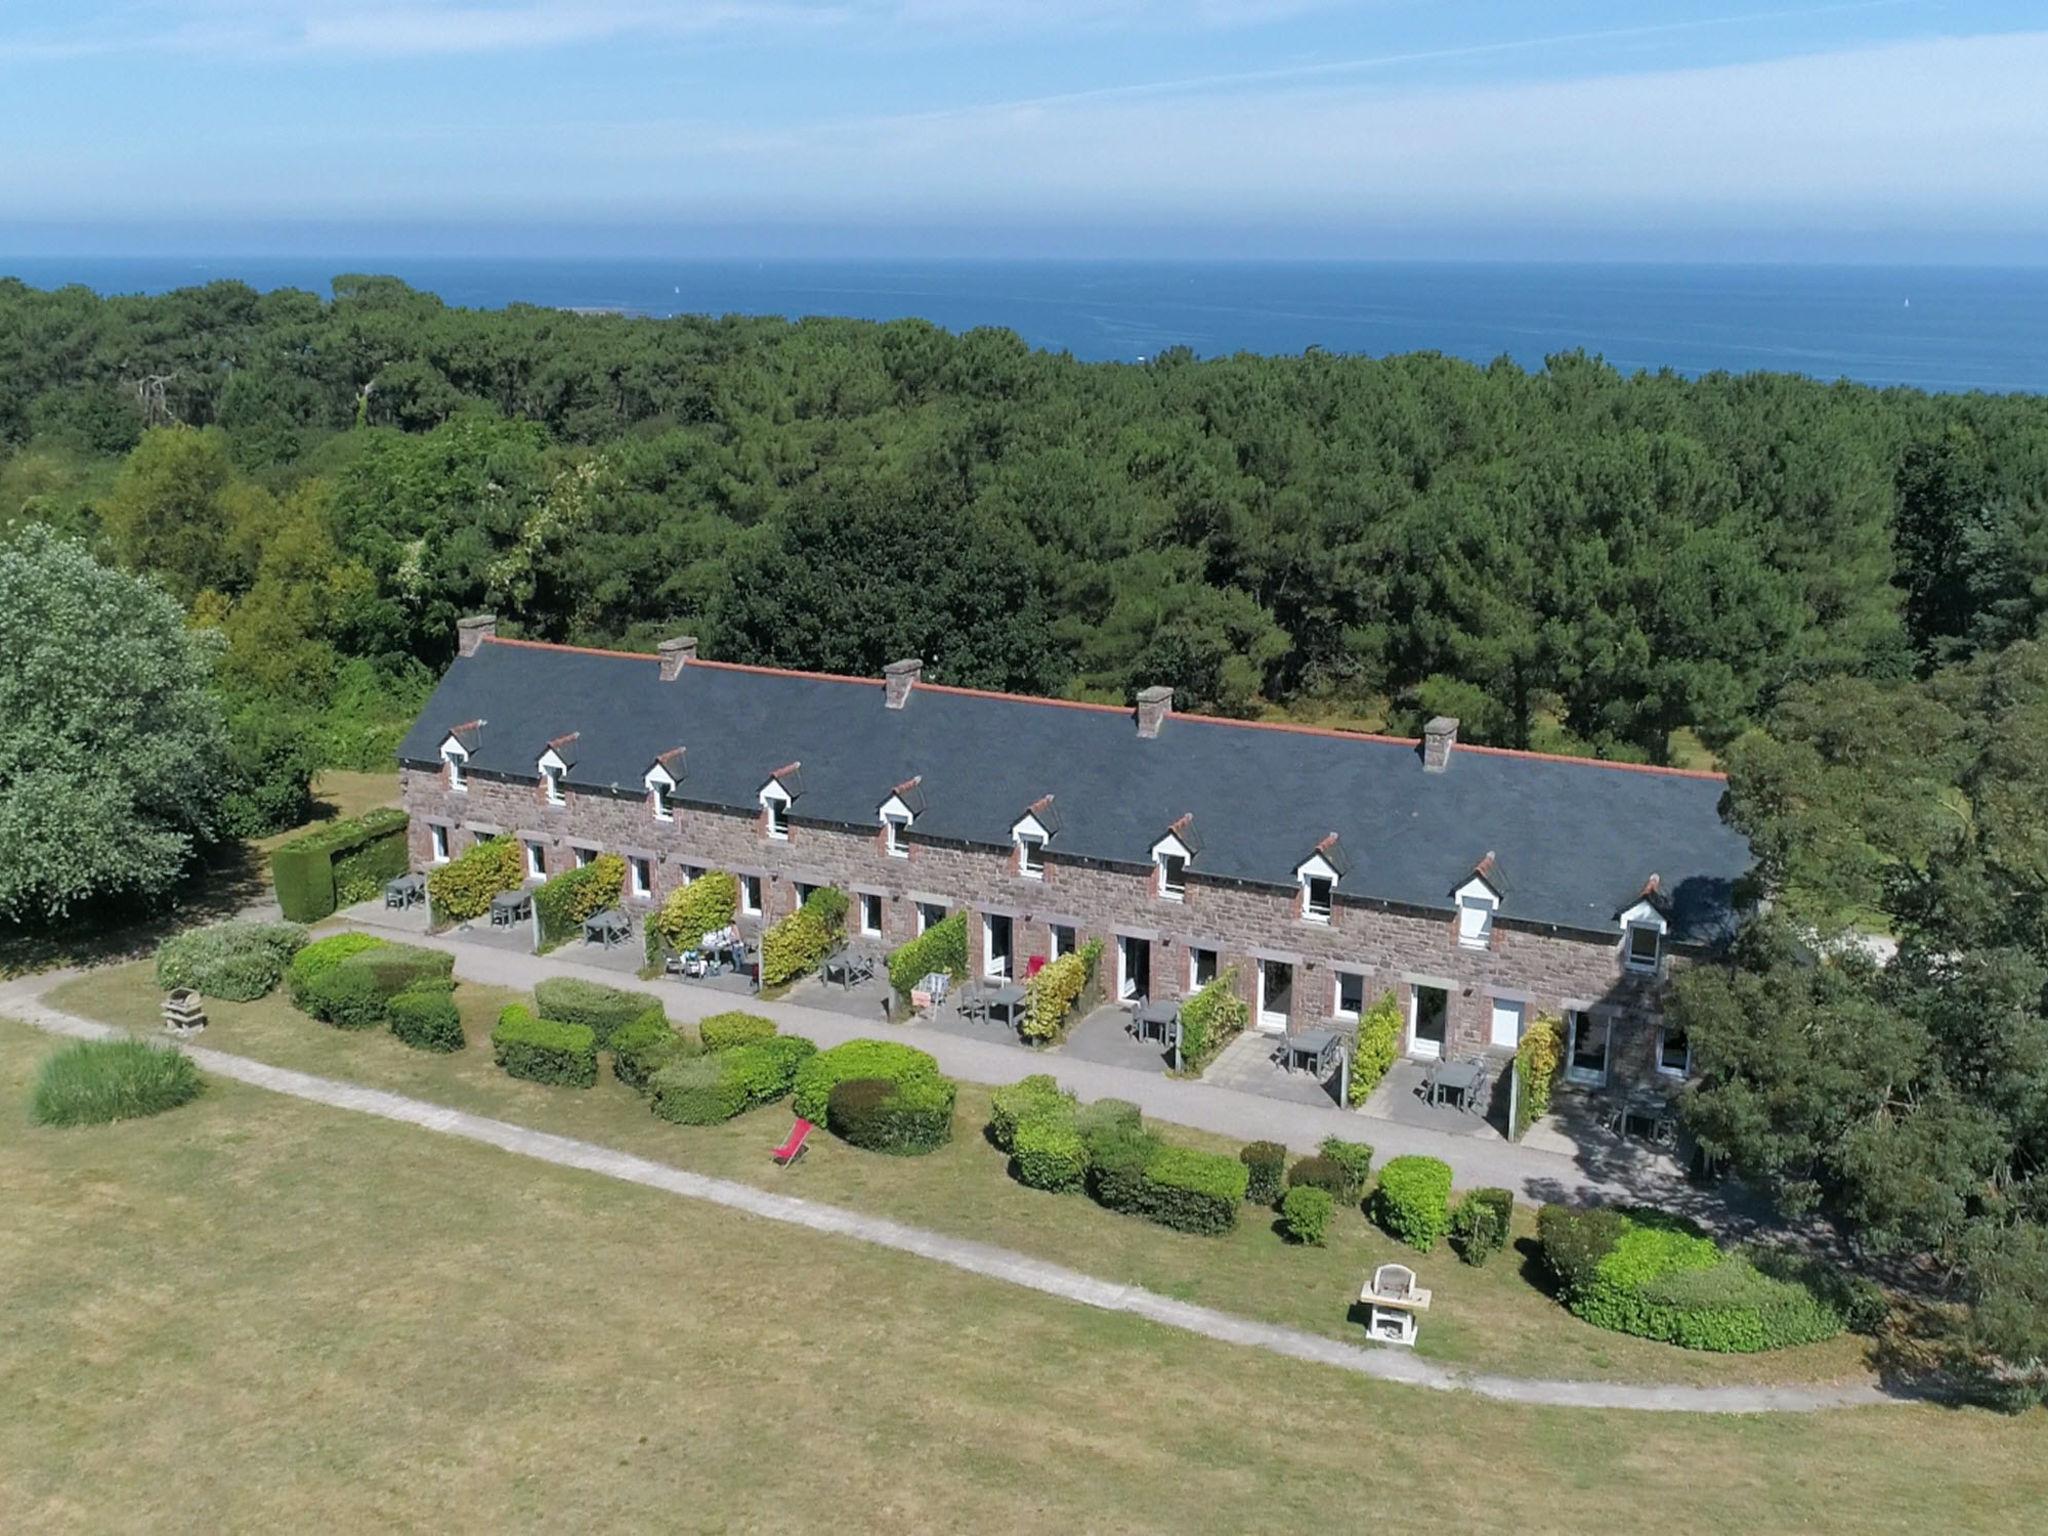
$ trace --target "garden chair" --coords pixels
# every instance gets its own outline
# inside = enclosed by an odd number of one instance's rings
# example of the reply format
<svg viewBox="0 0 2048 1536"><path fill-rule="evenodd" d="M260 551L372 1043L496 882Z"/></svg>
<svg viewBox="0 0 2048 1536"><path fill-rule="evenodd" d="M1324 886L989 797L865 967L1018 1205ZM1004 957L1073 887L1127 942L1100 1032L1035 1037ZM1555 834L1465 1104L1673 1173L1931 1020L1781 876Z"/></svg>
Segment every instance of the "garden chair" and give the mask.
<svg viewBox="0 0 2048 1536"><path fill-rule="evenodd" d="M1036 977L1048 962L1047 957L1043 955L1034 955L1028 958L1024 980L1028 982Z"/></svg>
<svg viewBox="0 0 2048 1536"><path fill-rule="evenodd" d="M809 1120L798 1116L794 1121L789 1135L782 1145L774 1149L771 1155L776 1165L785 1168L796 1162L807 1149L809 1135L813 1127Z"/></svg>

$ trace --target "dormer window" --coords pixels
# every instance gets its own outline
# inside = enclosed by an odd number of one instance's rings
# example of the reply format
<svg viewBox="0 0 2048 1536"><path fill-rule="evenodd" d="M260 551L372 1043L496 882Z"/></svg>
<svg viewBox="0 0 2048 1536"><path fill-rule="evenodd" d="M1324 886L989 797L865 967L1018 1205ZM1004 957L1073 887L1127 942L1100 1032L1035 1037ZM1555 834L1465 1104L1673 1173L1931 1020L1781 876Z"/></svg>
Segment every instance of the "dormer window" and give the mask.
<svg viewBox="0 0 2048 1536"><path fill-rule="evenodd" d="M452 746L444 746L442 753L446 767L448 788L455 792L467 792L467 754L460 749Z"/></svg>
<svg viewBox="0 0 2048 1536"><path fill-rule="evenodd" d="M1051 797L1047 795L1034 802L1012 827L1012 838L1017 851L1016 872L1025 879L1044 880L1046 873L1045 853L1047 845L1059 829L1060 822Z"/></svg>
<svg viewBox="0 0 2048 1536"><path fill-rule="evenodd" d="M1626 970L1641 974L1655 974L1661 969L1664 945L1669 925L1657 899L1657 879L1653 875L1640 901L1619 915L1622 932L1622 963Z"/></svg>
<svg viewBox="0 0 2048 1536"><path fill-rule="evenodd" d="M1462 949L1484 950L1491 946L1494 920L1502 900L1503 888L1493 852L1489 852L1477 864L1468 880L1453 893L1457 911L1457 942Z"/></svg>
<svg viewBox="0 0 2048 1536"><path fill-rule="evenodd" d="M571 733L553 739L538 759L538 770L544 789L546 803L551 806L563 806L566 802L564 783L566 775L576 759L577 733Z"/></svg>
<svg viewBox="0 0 2048 1536"><path fill-rule="evenodd" d="M790 836L789 799L776 787L772 786L762 792L761 801L766 813L766 834L773 839L786 841Z"/></svg>
<svg viewBox="0 0 2048 1536"><path fill-rule="evenodd" d="M643 781L649 795L650 805L654 819L663 822L673 822L675 809L674 802L675 791L684 770L685 752L684 748L676 748L659 756L645 774Z"/></svg>
<svg viewBox="0 0 2048 1536"><path fill-rule="evenodd" d="M878 817L882 826L884 850L889 857L907 859L910 854L907 833L917 817L925 809L925 800L921 790L921 777L914 777L897 785L878 809Z"/></svg>
<svg viewBox="0 0 2048 1536"><path fill-rule="evenodd" d="M1311 921L1328 923L1333 915L1334 880L1327 875L1305 874L1302 879L1304 917Z"/></svg>
<svg viewBox="0 0 2048 1536"><path fill-rule="evenodd" d="M1151 853L1155 868L1155 892L1163 900L1178 902L1186 899L1186 877L1189 863L1200 851L1200 842L1195 833L1192 813L1187 813L1175 820L1164 836L1152 845Z"/></svg>
<svg viewBox="0 0 2048 1536"><path fill-rule="evenodd" d="M560 806L567 803L562 783L563 770L559 767L544 765L542 769L547 803L554 806Z"/></svg>

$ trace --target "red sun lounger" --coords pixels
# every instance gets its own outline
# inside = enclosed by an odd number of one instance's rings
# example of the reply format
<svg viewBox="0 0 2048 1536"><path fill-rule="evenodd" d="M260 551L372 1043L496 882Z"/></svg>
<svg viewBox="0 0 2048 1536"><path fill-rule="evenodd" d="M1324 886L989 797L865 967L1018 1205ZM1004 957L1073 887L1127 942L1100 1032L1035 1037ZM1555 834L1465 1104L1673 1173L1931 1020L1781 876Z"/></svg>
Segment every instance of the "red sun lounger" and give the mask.
<svg viewBox="0 0 2048 1536"><path fill-rule="evenodd" d="M812 1122L799 1116L794 1122L789 1135L785 1142L773 1151L772 1156L778 1166L786 1167L795 1162L806 1149L808 1136L812 1129Z"/></svg>

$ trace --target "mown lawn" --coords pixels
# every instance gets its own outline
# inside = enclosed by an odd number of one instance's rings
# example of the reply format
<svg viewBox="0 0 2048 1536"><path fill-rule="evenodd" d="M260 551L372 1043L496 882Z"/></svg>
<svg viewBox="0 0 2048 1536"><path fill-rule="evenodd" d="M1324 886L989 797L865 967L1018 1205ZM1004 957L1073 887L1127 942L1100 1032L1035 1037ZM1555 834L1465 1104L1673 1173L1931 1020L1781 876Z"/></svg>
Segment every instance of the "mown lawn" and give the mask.
<svg viewBox="0 0 2048 1536"><path fill-rule="evenodd" d="M1654 1525L1690 1532L2032 1530L2048 1491L2044 1422L1919 1407L1747 1420L1521 1409L1367 1381L1066 1304L895 1254L791 1229L427 1133L216 1081L198 1102L148 1121L65 1131L31 1128L24 1107L34 1063L57 1043L0 1022L0 1256L9 1325L0 1336L0 1507L9 1529L44 1531L280 1529L1053 1530L1505 1529L1535 1533Z"/></svg>
<svg viewBox="0 0 2048 1536"><path fill-rule="evenodd" d="M1377 1231L1355 1208L1339 1214L1327 1249L1295 1248L1275 1234L1268 1214L1248 1208L1238 1232L1219 1238L1187 1236L1101 1209L1080 1195L1056 1196L1024 1188L1008 1178L1005 1159L982 1139L989 1090L963 1083L955 1141L930 1157L903 1159L855 1151L819 1133L803 1165L785 1174L766 1155L788 1132L787 1107L764 1109L715 1128L683 1128L660 1121L605 1069L594 1090L552 1088L511 1080L493 1065L487 1036L499 1008L515 995L465 983L458 991L471 1046L453 1057L415 1053L387 1034L338 1032L293 1010L281 992L254 1004L210 1004L206 1045L610 1145L690 1168L795 1192L998 1244L1177 1297L1340 1337L1363 1337L1350 1312L1362 1278L1378 1262L1413 1263L1436 1296L1421 1328L1420 1351L1433 1358L1516 1375L1686 1383L1840 1380L1862 1374L1869 1346L1856 1336L1763 1356L1711 1356L1598 1330L1571 1316L1541 1289L1532 1257L1533 1210L1519 1210L1517 1244L1479 1270L1461 1264L1445 1244L1421 1258ZM58 989L51 1001L82 1014L144 1029L155 1027L159 997L148 965L93 973ZM1173 1139L1234 1150L1235 1143L1175 1127Z"/></svg>

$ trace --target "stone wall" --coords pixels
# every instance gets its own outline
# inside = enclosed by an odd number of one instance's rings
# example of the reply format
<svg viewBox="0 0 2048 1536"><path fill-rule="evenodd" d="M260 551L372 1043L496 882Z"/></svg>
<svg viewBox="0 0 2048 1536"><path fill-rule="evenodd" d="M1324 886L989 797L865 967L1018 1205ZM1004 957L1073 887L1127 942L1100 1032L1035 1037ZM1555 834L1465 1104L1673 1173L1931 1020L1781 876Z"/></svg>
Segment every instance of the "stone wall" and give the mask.
<svg viewBox="0 0 2048 1536"><path fill-rule="evenodd" d="M1050 954L1053 924L1072 926L1079 941L1104 940L1105 994L1116 996L1120 936L1149 943L1151 996L1172 997L1188 991L1190 948L1214 949L1221 967L1238 967L1242 995L1257 1010L1259 963L1271 960L1291 967L1294 1028L1312 1026L1333 1016L1339 971L1362 973L1366 1005L1392 990L1408 1018L1413 989L1433 985L1446 991L1449 1055L1486 1047L1494 999L1522 1004L1526 1018L1571 1009L1592 1010L1613 1022L1609 1084L1670 1086L1676 1081L1655 1071L1663 992L1659 980L1623 970L1619 936L1600 941L1496 923L1488 949L1461 947L1453 914L1339 901L1328 924L1305 920L1290 893L1206 880L1191 866L1182 901L1159 895L1152 872L1061 863L1056 844L1047 851L1044 878L1024 878L1012 853L922 843L913 828L907 858L889 856L881 834L805 824L799 798L787 842L770 838L762 817L676 805L671 822L656 819L649 799L568 791L564 806L547 805L541 786L471 775L466 792L450 791L443 773L401 769L402 802L410 814L413 867L431 864L430 822L447 824L453 854L497 832L544 844L550 874L571 866L577 845L650 860L655 905L685 880L688 867L759 876L765 911L748 926L769 924L798 906L797 884L828 884L883 896L880 947L893 947L916 935L918 902L970 910L970 955L980 953L983 915L1010 917L1017 975L1031 955Z"/></svg>

